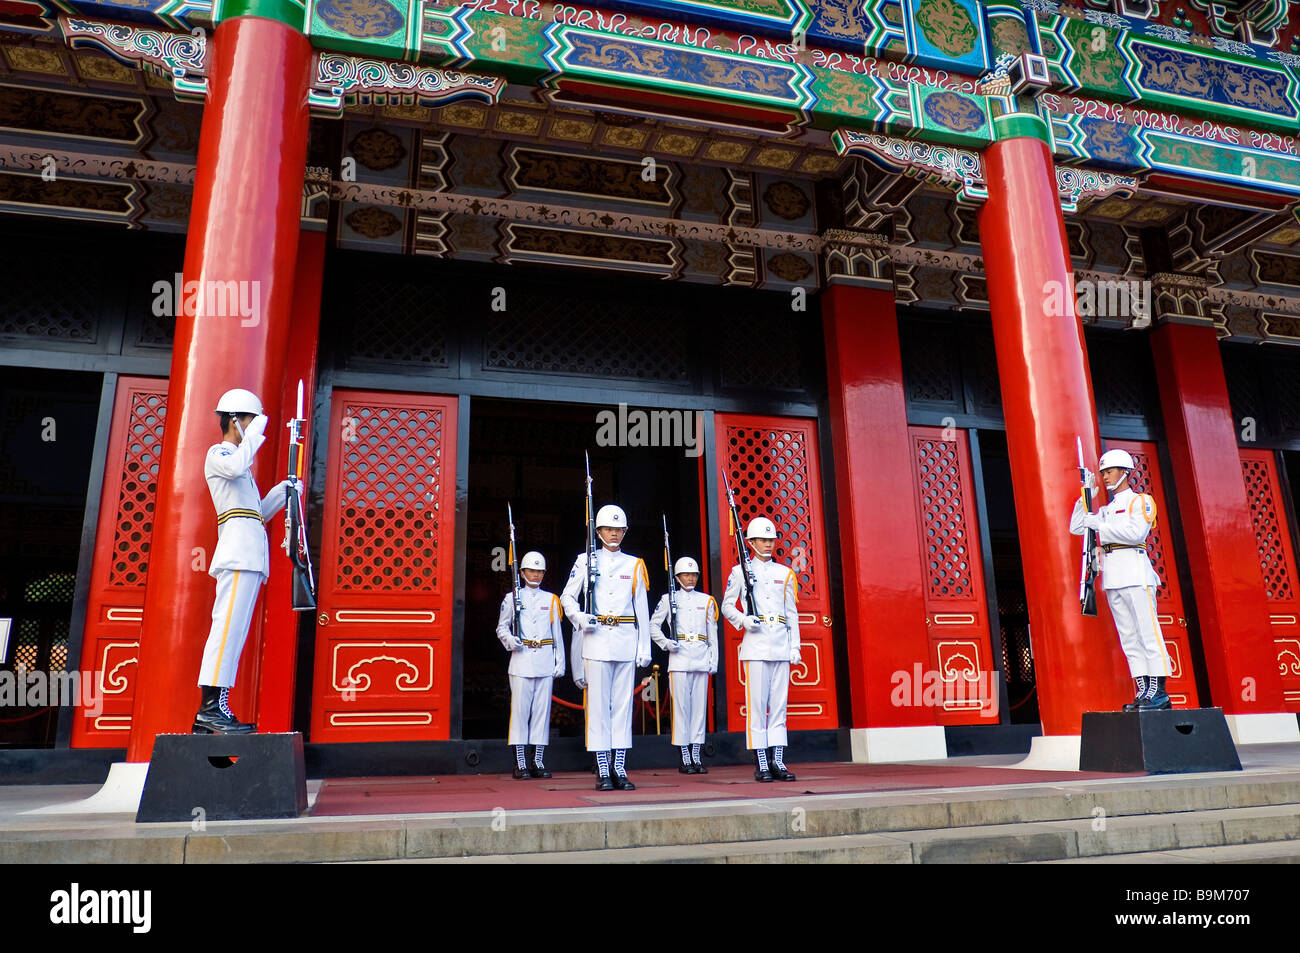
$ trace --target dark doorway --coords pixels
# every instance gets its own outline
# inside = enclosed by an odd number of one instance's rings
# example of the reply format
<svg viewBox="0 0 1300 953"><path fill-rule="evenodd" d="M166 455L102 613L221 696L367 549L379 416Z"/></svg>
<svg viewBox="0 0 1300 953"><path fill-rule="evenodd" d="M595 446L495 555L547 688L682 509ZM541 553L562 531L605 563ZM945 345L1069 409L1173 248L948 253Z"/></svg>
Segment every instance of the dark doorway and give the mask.
<svg viewBox="0 0 1300 953"><path fill-rule="evenodd" d="M993 430L979 430L979 436L983 481L995 580L998 617L1003 649L1002 667L1006 681L1011 724L1036 724L1039 720L1025 586L1016 518L1012 479L1005 432Z"/></svg>
<svg viewBox="0 0 1300 953"><path fill-rule="evenodd" d="M510 573L502 558L508 541L507 502L513 505L518 555L537 549L548 562L543 588L560 594L577 555L584 549L584 450L591 454L594 506L615 502L626 511L630 525L623 549L645 560L649 576L651 612L667 586L662 547L662 513L667 515L675 558L689 554L702 562L699 456L688 456L683 446L597 446L600 412L619 413L618 405L581 405L474 398L471 404L469 489L466 564L463 711L464 739L505 739L509 716L508 656L494 633L501 603L510 586ZM578 736L583 730L582 711L556 702L552 708L552 736ZM568 672L555 683L555 697L578 706L582 699ZM655 659L666 672L666 659L656 647ZM634 712L634 731L641 731L640 709ZM566 667L571 633L565 621ZM646 730L654 731L652 715Z"/></svg>
<svg viewBox="0 0 1300 953"><path fill-rule="evenodd" d="M68 658L70 624L102 379L100 374L30 369L6 368L0 373L0 544L0 620L10 620L7 651L0 658L0 677L8 682L0 692L0 747L49 747L55 743L59 698L50 698L52 683L68 687L71 682L53 683L47 675L64 671L78 660ZM19 677L25 682L21 691L16 690Z"/></svg>

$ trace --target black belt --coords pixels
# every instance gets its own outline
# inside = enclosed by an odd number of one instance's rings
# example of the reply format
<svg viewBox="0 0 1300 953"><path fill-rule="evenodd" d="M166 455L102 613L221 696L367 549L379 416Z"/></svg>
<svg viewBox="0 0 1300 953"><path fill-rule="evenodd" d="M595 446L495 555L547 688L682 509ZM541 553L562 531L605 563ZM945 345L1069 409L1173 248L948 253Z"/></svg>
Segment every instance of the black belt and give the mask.
<svg viewBox="0 0 1300 953"><path fill-rule="evenodd" d="M262 515L260 511L246 508L235 508L224 512L218 515L217 522L218 527L233 518L246 518L255 519L262 523Z"/></svg>
<svg viewBox="0 0 1300 953"><path fill-rule="evenodd" d="M1102 544L1102 548L1104 552L1109 553L1118 550L1129 549L1140 550L1145 552L1146 548L1145 544L1140 545L1124 544Z"/></svg>

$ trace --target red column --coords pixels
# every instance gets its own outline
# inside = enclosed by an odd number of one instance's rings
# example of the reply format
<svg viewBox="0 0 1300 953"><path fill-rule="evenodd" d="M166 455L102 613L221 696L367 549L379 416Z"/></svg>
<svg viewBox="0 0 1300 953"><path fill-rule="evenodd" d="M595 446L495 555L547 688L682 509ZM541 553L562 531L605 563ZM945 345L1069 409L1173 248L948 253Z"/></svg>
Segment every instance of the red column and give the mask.
<svg viewBox="0 0 1300 953"><path fill-rule="evenodd" d="M299 620L302 614L292 610L292 573L290 563L280 546L284 537L283 520L279 518L268 525L271 545L271 574L264 592L264 624L260 646L261 652L260 679L255 710L259 731L289 731L292 725ZM320 323L320 307L326 240L324 231L302 231L299 240L291 320L293 332L289 345L281 406L285 419L296 411L297 383L302 379L304 388L304 415L307 421L304 439L304 483L310 484L309 468L313 441L313 404ZM287 428L280 427L275 458L281 470L287 468Z"/></svg>
<svg viewBox="0 0 1300 953"><path fill-rule="evenodd" d="M892 673L912 673L914 662L929 660L918 520L919 504L915 497L897 321L893 292L832 283L822 297L830 412L844 582L853 728L936 725L934 709L916 705L892 706Z"/></svg>
<svg viewBox="0 0 1300 953"><path fill-rule="evenodd" d="M1229 715L1286 712L1253 524L1238 452L1235 427L1215 328L1182 324L1162 324L1151 337L1163 416L1177 488L1176 498L1186 540L1203 649L1213 703ZM1243 690L1252 683L1254 692Z"/></svg>
<svg viewBox="0 0 1300 953"><path fill-rule="evenodd" d="M308 123L307 98L311 49L305 36L276 20L244 16L221 22L211 39L208 101L204 110L183 278L202 289L220 287L213 282L236 282L261 305L256 316L178 313L169 389L169 410L161 456L132 728L127 757L132 762L148 761L156 733L187 732L198 703L197 672L209 624L214 586L205 569L215 544L215 518L202 470L206 451L219 437L213 409L220 394L233 386L251 389L262 397L273 427L283 418L280 403L295 270ZM261 487L278 477L277 462L261 452L254 473Z"/></svg>
<svg viewBox="0 0 1300 953"><path fill-rule="evenodd" d="M1131 686L1115 632L1100 620L1081 617L1077 593L1081 542L1067 531L1070 506L1079 493L1075 436L1082 436L1085 456L1095 469L1099 439L1082 328L1074 307L1074 282L1052 162L1047 145L1034 137L1020 136L993 143L984 154L989 195L979 218L1006 426L1030 621L1040 713L1045 735L1079 735L1084 710L1117 710ZM1053 317L1045 306L1048 289L1064 289L1065 314Z"/></svg>

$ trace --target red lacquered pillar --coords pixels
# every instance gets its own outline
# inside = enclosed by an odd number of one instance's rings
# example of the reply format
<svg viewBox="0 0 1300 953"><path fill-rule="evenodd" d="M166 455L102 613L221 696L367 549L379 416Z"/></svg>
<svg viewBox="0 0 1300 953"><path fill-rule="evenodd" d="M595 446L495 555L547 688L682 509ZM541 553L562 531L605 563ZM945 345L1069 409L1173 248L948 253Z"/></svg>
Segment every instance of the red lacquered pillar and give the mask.
<svg viewBox="0 0 1300 953"><path fill-rule="evenodd" d="M892 704L894 672L912 673L914 663L929 658L918 520L909 441L900 344L893 291L832 282L821 298L828 374L828 391L844 585L852 718L854 760L895 760L894 753L915 759L946 757L943 728L937 725L933 707Z"/></svg>
<svg viewBox="0 0 1300 953"><path fill-rule="evenodd" d="M984 154L988 196L979 218L1005 420L1028 605L1039 707L1044 735L1078 736L1084 711L1118 709L1132 688L1115 632L1101 620L1081 617L1078 595L1081 540L1068 532L1069 511L1079 492L1076 438L1082 436L1085 458L1095 470L1099 438L1082 327L1075 311L1073 277L1053 165L1041 119L1010 115L1004 119L1024 125L1026 132L993 143ZM1052 290L1065 313L1055 317L1045 305Z"/></svg>
<svg viewBox="0 0 1300 953"><path fill-rule="evenodd" d="M1286 711L1249 501L1244 484L1234 422L1215 328L1208 322L1200 326L1163 322L1152 335L1152 347L1164 422L1175 476L1177 504L1182 521L1212 702L1225 711L1237 742L1300 740L1295 716Z"/></svg>
<svg viewBox="0 0 1300 953"><path fill-rule="evenodd" d="M271 17L292 15L293 6L272 3L264 13L243 3L237 16L232 3L209 41L209 95L203 117L183 278L204 288L229 287L215 282L233 282L256 307L215 313L178 314L169 388L169 409L160 464L133 720L127 756L129 762L148 761L157 733L188 731L198 703L197 675L215 590L206 570L216 540L215 519L203 474L205 452L219 437L213 410L222 391L241 386L261 395L273 429L284 420L280 404L295 271L308 124L307 98L312 48L299 29ZM261 487L275 481L282 466L262 449L253 472Z"/></svg>
<svg viewBox="0 0 1300 953"><path fill-rule="evenodd" d="M287 731L291 729L294 698L299 619L303 614L292 610L292 571L288 557L281 547L285 533L282 516L268 524L271 546L271 574L264 591L264 624L261 642L260 682L257 693L256 714L259 731ZM292 335L289 342L282 403L285 420L296 411L297 382L303 380L305 428L303 447L303 481L310 488L310 465L314 420L313 406L320 323L320 306L326 242L324 230L301 231L292 310ZM276 459L283 471L288 463L288 428L281 428Z"/></svg>

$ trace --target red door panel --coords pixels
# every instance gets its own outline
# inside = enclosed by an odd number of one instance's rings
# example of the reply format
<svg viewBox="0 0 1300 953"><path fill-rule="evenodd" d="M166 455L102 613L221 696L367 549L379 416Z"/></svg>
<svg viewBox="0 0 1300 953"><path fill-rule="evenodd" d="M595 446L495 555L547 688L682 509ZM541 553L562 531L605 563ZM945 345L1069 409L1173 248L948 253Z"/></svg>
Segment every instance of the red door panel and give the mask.
<svg viewBox="0 0 1300 953"><path fill-rule="evenodd" d="M954 438L946 441L940 428L909 426L915 484L919 501L926 619L929 642L929 671L937 674L940 687L936 723L945 725L997 723L999 691L993 659L968 436L964 431L952 431Z"/></svg>
<svg viewBox="0 0 1300 953"><path fill-rule="evenodd" d="M450 397L335 390L332 400L320 567L311 738L318 742L346 742L448 739L449 729L456 447L456 398Z"/></svg>
<svg viewBox="0 0 1300 953"><path fill-rule="evenodd" d="M99 712L80 707L72 728L72 747L125 747L130 732L159 457L162 445L168 381L164 379L121 377L118 381L108 445L91 574L91 584L79 669L93 680L103 701Z"/></svg>
<svg viewBox="0 0 1300 953"><path fill-rule="evenodd" d="M795 570L800 588L798 599L802 662L792 669L787 724L791 730L838 728L828 574L815 420L719 413L714 416L717 452L734 490L741 519L746 522L761 515L773 520L780 536L773 558ZM743 674L738 658L742 633L723 620L721 624L728 662L728 731L743 731L745 724ZM718 585L720 602L725 581L737 560L725 492L719 480L723 576Z"/></svg>
<svg viewBox="0 0 1300 953"><path fill-rule="evenodd" d="M1150 494L1155 500L1157 519L1147 538L1148 557L1162 582L1156 593L1157 617L1171 662L1172 674L1165 686L1175 708L1195 708L1199 705L1178 570L1164 517L1168 511L1154 443L1133 441L1105 440L1106 448L1127 450L1134 459L1135 467L1130 479L1135 492Z"/></svg>
<svg viewBox="0 0 1300 953"><path fill-rule="evenodd" d="M1241 449L1239 453L1259 551L1260 561L1286 707L1291 711L1300 713L1300 595L1297 591L1297 571L1294 551L1277 473L1275 455L1272 451Z"/></svg>

